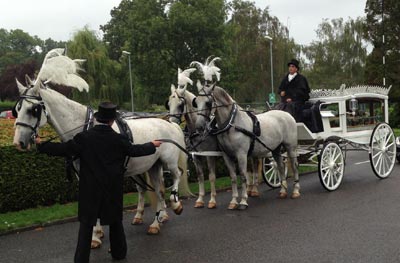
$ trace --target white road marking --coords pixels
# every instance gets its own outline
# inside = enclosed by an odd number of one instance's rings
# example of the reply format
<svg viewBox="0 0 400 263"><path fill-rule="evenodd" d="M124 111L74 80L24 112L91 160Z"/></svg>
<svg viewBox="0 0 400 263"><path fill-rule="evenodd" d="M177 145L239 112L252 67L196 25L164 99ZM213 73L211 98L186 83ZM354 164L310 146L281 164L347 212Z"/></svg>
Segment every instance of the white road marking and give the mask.
<svg viewBox="0 0 400 263"><path fill-rule="evenodd" d="M366 161L364 161L355 163L355 165L359 165L362 164L371 162L368 160Z"/></svg>

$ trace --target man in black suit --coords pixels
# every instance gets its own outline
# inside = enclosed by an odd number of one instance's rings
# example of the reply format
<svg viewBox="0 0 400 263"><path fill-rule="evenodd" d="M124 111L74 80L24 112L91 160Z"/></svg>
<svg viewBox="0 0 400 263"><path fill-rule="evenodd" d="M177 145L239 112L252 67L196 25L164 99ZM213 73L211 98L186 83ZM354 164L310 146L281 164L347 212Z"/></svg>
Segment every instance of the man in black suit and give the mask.
<svg viewBox="0 0 400 263"><path fill-rule="evenodd" d="M49 142L41 144L40 137L35 140L39 152L57 156L77 156L80 160L79 185L78 216L80 223L77 246L74 259L76 263L89 262L93 227L99 217L101 225L109 225L109 230L112 259L120 260L126 257L127 248L124 230L122 222L123 216L123 177L125 170L124 163L126 156L135 157L154 154L158 146L162 145L160 141L154 141L143 144L133 145L129 142L128 138L115 132L111 127L116 117L116 105L109 102L104 102L99 105L98 111L94 115L98 123L93 128L78 134L70 141L63 143L53 143Z"/></svg>
<svg viewBox="0 0 400 263"><path fill-rule="evenodd" d="M289 69L289 73L284 77L278 89L278 91L281 97L281 102L278 106L278 108L288 112L295 118L296 122L302 122L302 112L305 103L309 98L310 89L307 80L304 76L299 73L299 61L293 58L288 64Z"/></svg>

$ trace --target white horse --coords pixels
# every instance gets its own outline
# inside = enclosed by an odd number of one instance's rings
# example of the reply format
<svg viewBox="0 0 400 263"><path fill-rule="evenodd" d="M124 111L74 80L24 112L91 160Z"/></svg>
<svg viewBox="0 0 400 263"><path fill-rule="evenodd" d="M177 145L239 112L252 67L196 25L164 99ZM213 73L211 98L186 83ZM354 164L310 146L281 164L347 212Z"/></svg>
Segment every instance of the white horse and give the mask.
<svg viewBox="0 0 400 263"><path fill-rule="evenodd" d="M198 116L196 109L192 106L192 102L195 98L195 95L186 89L186 85L180 88L177 88L173 85L171 85L171 94L166 104L166 106L169 111L170 121L180 124L182 116L183 116L186 122L186 128L188 133L187 138L187 145L190 151L219 151L217 143L216 136L210 136L204 137L196 131L196 121ZM204 162L206 161L208 166L210 186L211 186L211 196L208 204L208 208L216 208L216 189L215 185L216 175L215 171L216 157L209 156L205 157L196 155L194 158L194 162L198 179L199 187L199 196L195 203L195 208L204 208L204 202L205 191L204 180Z"/></svg>
<svg viewBox="0 0 400 263"><path fill-rule="evenodd" d="M45 82L60 84L88 91L88 84L76 74L83 60L72 60L58 52L49 51L53 56L47 56L38 75L38 80L34 82L28 78L26 79L29 89L17 81L20 94L20 99L15 108L18 117L16 121L14 143L19 149L30 149L32 138L38 134L38 129L47 122L54 128L64 142L70 139L88 124L88 108L67 98L43 84L41 77L49 79ZM173 173L174 182L170 198L172 207L176 213L180 214L182 210L182 205L177 196L178 186L181 194L190 194L187 179L187 156L174 145L165 142L154 154L149 156L129 159L126 176L137 177L144 172L148 171L158 199L156 217L148 229L148 234L157 234L160 230L160 223L168 218L161 183L163 181L162 172L163 165ZM144 119L128 120L127 122L136 143L142 143L158 139L169 139L174 141L181 147L185 148L184 136L179 126L160 119ZM139 224L143 223L144 199L144 189L138 186L139 194L137 212L132 223ZM91 246L96 246L101 243L95 234L101 235L102 229L98 224L95 228L93 240L97 242ZM113 128L119 133L119 128L114 124ZM183 180L180 180L181 174Z"/></svg>
<svg viewBox="0 0 400 263"><path fill-rule="evenodd" d="M228 167L232 182L232 199L229 205L228 209L247 208L246 176L247 162L247 157L258 158L265 158L269 152L272 152L273 156L277 163L281 182L280 198L287 198L287 183L286 178L281 178L284 173L284 168L281 153L281 145L286 149L295 177L292 199L300 197L300 189L299 178L297 168L297 132L296 123L293 117L289 114L285 112L276 110L256 115L260 125L261 133L258 137L253 133L253 121L249 115L241 109L228 93L223 89L214 85L198 85L198 95L195 102L200 113L197 120L196 125L197 130L203 128L208 119L204 117L209 115L212 109L215 109L215 117L218 128L211 132L217 134L217 138L223 153L224 159ZM237 185L236 164L242 180L242 196L239 207L237 199L239 197L238 192Z"/></svg>

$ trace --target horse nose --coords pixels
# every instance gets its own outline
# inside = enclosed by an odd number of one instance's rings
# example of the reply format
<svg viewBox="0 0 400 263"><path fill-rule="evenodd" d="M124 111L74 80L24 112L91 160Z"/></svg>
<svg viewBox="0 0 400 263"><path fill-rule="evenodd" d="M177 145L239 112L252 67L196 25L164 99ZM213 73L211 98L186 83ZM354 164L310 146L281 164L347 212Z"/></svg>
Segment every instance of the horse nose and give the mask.
<svg viewBox="0 0 400 263"><path fill-rule="evenodd" d="M22 149L26 149L26 147L27 147L23 141L20 141L19 144Z"/></svg>

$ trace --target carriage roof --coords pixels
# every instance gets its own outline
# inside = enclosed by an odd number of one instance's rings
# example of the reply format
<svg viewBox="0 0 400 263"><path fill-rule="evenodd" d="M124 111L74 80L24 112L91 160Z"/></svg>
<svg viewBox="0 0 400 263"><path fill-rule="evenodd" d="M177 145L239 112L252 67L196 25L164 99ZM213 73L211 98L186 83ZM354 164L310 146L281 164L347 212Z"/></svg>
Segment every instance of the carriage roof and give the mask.
<svg viewBox="0 0 400 263"><path fill-rule="evenodd" d="M315 89L310 92L310 101L315 101L319 100L328 101L341 101L349 99L354 97L359 98L366 97L370 98L373 97L383 99L388 99L388 95L392 86L388 87L388 88L380 86L361 85L346 87L343 83L339 89Z"/></svg>

